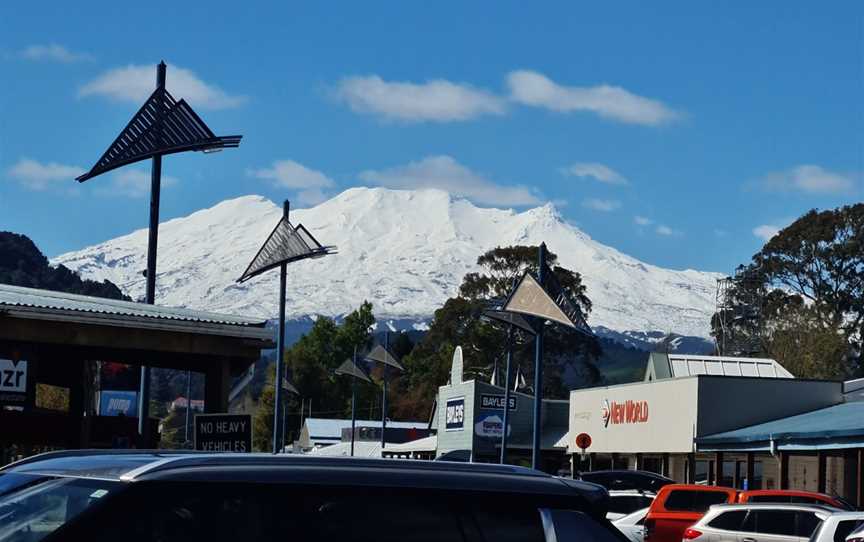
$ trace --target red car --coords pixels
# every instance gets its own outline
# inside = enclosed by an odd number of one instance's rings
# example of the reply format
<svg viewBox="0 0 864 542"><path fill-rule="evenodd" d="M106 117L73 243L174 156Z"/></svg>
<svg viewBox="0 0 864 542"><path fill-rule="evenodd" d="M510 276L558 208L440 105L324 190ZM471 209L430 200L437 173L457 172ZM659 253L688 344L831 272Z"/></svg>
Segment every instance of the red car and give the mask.
<svg viewBox="0 0 864 542"><path fill-rule="evenodd" d="M856 510L850 504L836 497L830 495L819 493L806 491L786 490L752 490L739 493L737 502L742 503L783 503L806 504L818 504L831 506L843 510Z"/></svg>
<svg viewBox="0 0 864 542"><path fill-rule="evenodd" d="M645 542L681 542L685 530L700 519L712 504L735 503L739 492L735 489L722 487L685 484L670 484L661 488L649 509L645 522Z"/></svg>

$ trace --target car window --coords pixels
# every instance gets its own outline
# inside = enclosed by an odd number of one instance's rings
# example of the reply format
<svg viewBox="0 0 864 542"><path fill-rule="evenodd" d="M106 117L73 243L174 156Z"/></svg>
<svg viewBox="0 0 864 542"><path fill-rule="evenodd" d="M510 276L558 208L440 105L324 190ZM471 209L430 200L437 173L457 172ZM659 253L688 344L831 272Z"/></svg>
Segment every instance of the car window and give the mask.
<svg viewBox="0 0 864 542"><path fill-rule="evenodd" d="M759 533L792 536L796 536L795 517L795 512L790 510L752 510L747 518L754 517L754 523L745 522L745 525L751 525L753 529L747 529Z"/></svg>
<svg viewBox="0 0 864 542"><path fill-rule="evenodd" d="M75 539L103 542L117 542L117 532L123 532L123 542L188 542L193 539L211 542L261 541L370 542L471 542L482 540L501 542L544 542L544 536L539 509L518 496L469 498L445 492L367 488L248 484L162 483L139 489L105 518L93 518L87 529Z"/></svg>
<svg viewBox="0 0 864 542"><path fill-rule="evenodd" d="M36 542L43 539L70 522L87 509L108 499L108 495L116 491L120 485L116 482L70 478L38 477L16 487L7 486L5 495L0 496L0 542Z"/></svg>
<svg viewBox="0 0 864 542"><path fill-rule="evenodd" d="M861 520L844 520L838 522L833 538L834 542L845 542L847 536L852 533L858 525L862 524Z"/></svg>
<svg viewBox="0 0 864 542"><path fill-rule="evenodd" d="M733 511L723 512L709 522L708 526L712 528L733 531L739 531L746 516L746 510L738 510Z"/></svg>
<svg viewBox="0 0 864 542"><path fill-rule="evenodd" d="M711 505L725 503L729 500L727 493L718 491L678 490L673 490L669 494L665 502L665 509L672 511L684 511L705 512Z"/></svg>
<svg viewBox="0 0 864 542"><path fill-rule="evenodd" d="M809 538L822 522L813 512L800 511L796 513L796 536Z"/></svg>
<svg viewBox="0 0 864 542"><path fill-rule="evenodd" d="M621 542L622 539L615 535L613 530L608 529L601 525L595 520L581 512L566 510L553 509L545 511L553 523L555 535L557 542ZM486 538L490 541L495 539Z"/></svg>

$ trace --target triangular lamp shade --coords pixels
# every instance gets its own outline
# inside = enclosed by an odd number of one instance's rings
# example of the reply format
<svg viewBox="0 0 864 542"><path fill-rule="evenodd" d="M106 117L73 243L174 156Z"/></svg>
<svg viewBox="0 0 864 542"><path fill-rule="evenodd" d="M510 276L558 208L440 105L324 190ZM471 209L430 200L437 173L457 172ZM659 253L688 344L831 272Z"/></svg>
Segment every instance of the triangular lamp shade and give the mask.
<svg viewBox="0 0 864 542"><path fill-rule="evenodd" d="M350 359L346 359L334 372L338 375L345 375L354 377L367 382L371 382L371 380L365 372Z"/></svg>
<svg viewBox="0 0 864 542"><path fill-rule="evenodd" d="M216 136L184 100L176 100L163 88L157 88L89 172L80 176L76 179L81 182L122 166L157 156L188 151L199 151L210 152L239 146L242 136Z"/></svg>
<svg viewBox="0 0 864 542"><path fill-rule="evenodd" d="M549 294L530 273L526 272L504 305L503 310L537 317L559 323L582 333L593 334L583 317L581 311L577 305L571 301L550 272L549 286L551 291L557 294L554 299Z"/></svg>
<svg viewBox="0 0 864 542"><path fill-rule="evenodd" d="M334 253L336 247L328 246L323 246L300 224L295 228L288 220L283 217L272 232L237 282L243 282L257 275L283 264L303 259L318 257Z"/></svg>

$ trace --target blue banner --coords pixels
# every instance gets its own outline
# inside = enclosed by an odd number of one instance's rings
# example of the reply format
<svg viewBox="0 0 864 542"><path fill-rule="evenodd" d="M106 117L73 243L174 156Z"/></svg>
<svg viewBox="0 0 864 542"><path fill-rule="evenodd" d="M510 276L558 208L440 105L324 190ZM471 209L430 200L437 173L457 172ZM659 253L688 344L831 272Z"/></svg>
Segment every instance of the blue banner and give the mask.
<svg viewBox="0 0 864 542"><path fill-rule="evenodd" d="M133 417L137 415L137 401L138 393L134 391L125 391L105 390L100 392L100 404L99 415L104 416L117 416L121 415Z"/></svg>

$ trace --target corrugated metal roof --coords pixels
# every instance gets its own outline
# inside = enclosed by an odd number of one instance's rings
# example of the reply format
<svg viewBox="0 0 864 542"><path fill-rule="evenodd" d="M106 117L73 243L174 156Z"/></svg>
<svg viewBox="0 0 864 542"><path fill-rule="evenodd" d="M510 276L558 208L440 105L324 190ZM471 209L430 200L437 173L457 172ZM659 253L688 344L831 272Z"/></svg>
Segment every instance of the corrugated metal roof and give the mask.
<svg viewBox="0 0 864 542"><path fill-rule="evenodd" d="M795 378L792 374L776 361L768 358L756 358L671 354L664 354L652 353L649 358L645 379L679 378L697 375L736 376L767 378Z"/></svg>
<svg viewBox="0 0 864 542"><path fill-rule="evenodd" d="M783 441L825 439L855 437L864 437L864 402L849 402L793 416L704 437L697 439L697 444L706 446L728 444L734 444L775 441L779 443Z"/></svg>
<svg viewBox="0 0 864 542"><path fill-rule="evenodd" d="M241 326L262 327L267 323L263 320L178 308L173 308L59 292L0 284L0 311L14 307L21 307L73 312L156 319Z"/></svg>

